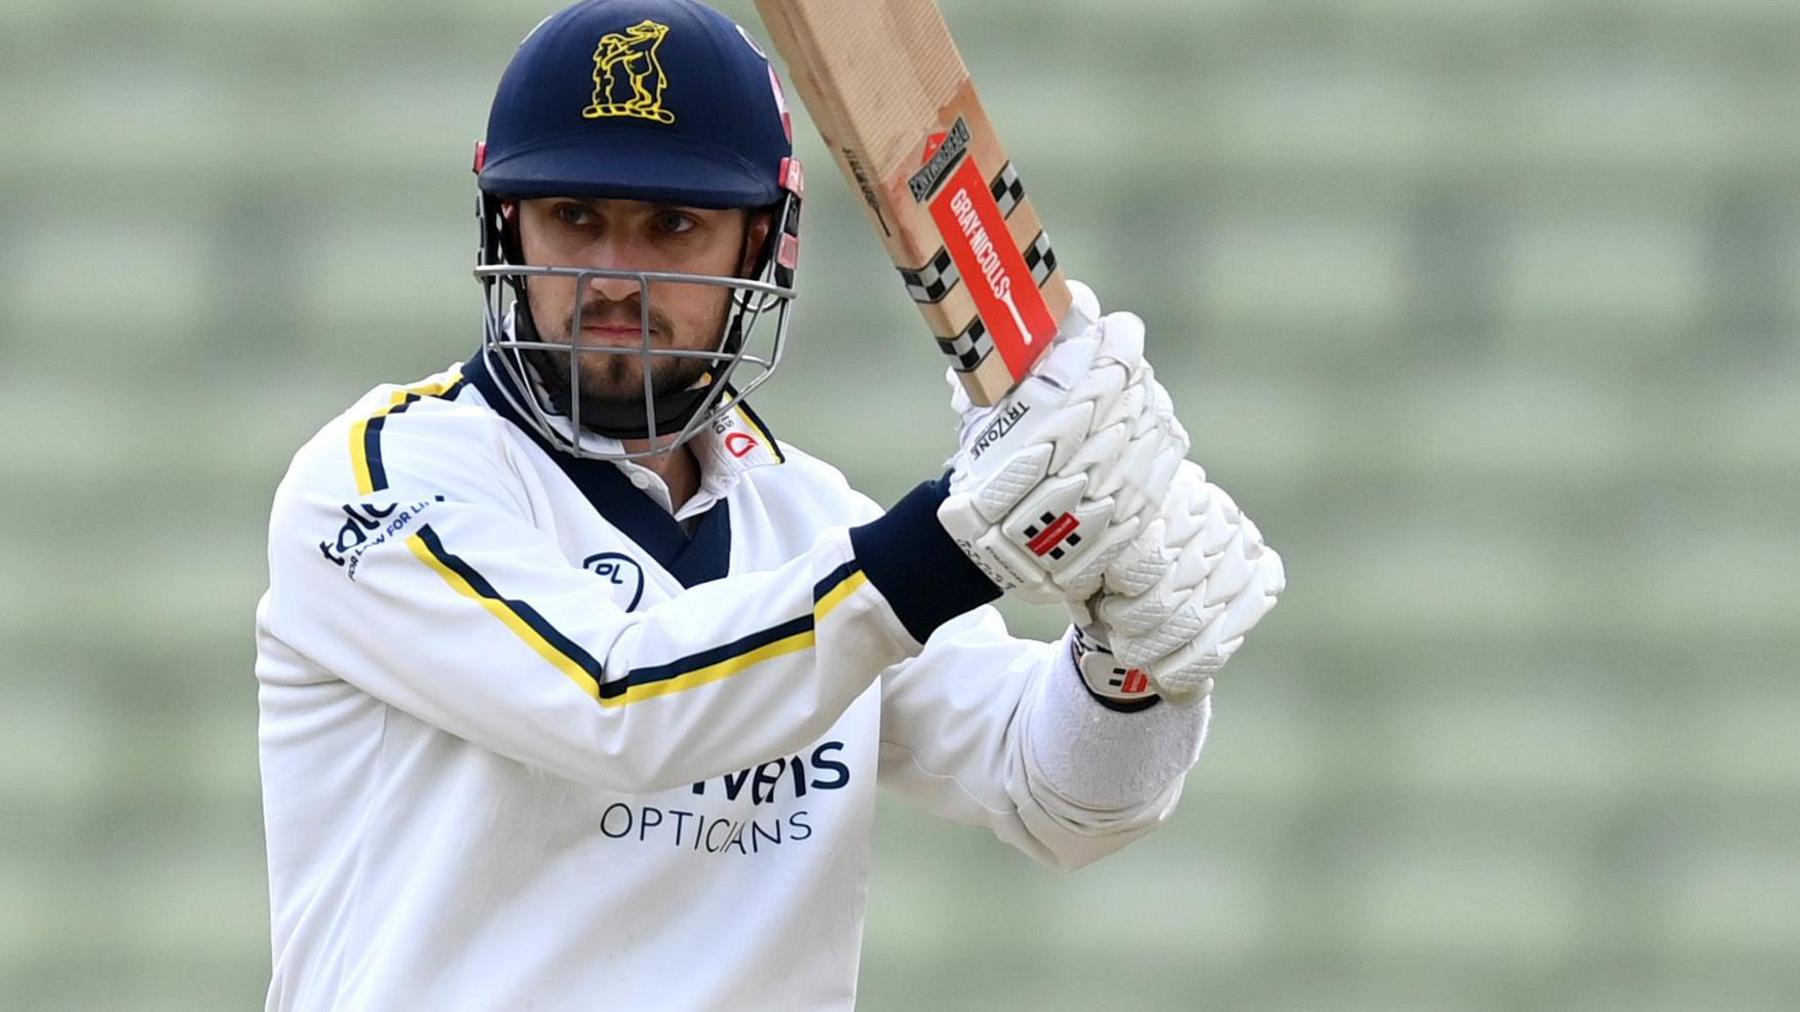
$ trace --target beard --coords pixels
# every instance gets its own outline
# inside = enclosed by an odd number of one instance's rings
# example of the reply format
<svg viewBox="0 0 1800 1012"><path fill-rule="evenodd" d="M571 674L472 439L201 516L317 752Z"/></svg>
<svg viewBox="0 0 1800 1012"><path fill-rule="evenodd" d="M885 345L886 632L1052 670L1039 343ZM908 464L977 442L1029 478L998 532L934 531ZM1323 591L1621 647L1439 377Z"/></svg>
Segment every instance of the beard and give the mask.
<svg viewBox="0 0 1800 1012"><path fill-rule="evenodd" d="M635 349L615 351L590 349L580 354L578 395L571 398L569 352L537 350L524 353L553 402L562 407L578 401L582 416L596 419L614 416L622 409L636 408L641 411L644 403L643 358ZM696 387L713 371L718 359L653 356L649 364L651 393L658 400Z"/></svg>
<svg viewBox="0 0 1800 1012"><path fill-rule="evenodd" d="M522 352L557 411L572 417L578 408L583 427L603 431L620 428L633 429L644 426L646 419L644 372L649 370L651 394L657 405L656 415L663 416L683 392L701 388L732 355L722 351L718 358L654 355L645 358L638 346L586 347L575 352L578 381L571 390L571 352L555 349L537 349ZM600 303L583 306L582 321L639 326L641 319L641 302L634 298L616 303ZM652 351L673 348L703 350L677 339L675 327L667 316L652 305L649 318ZM569 332L574 321L564 316L556 334L547 334L538 326L535 312L528 321L543 342L571 346ZM723 330L724 311L709 330L715 336Z"/></svg>

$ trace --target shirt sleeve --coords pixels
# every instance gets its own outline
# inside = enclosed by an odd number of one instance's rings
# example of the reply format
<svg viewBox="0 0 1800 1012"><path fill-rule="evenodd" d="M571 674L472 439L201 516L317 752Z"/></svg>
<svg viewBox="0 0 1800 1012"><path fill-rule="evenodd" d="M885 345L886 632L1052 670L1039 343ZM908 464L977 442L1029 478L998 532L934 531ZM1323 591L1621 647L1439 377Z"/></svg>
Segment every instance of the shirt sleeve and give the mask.
<svg viewBox="0 0 1800 1012"><path fill-rule="evenodd" d="M1080 867L1121 848L1167 819L1179 797L1185 774L1198 756L1208 713L1205 702L1176 707L1165 701L1145 711L1125 713L1103 707L1085 690L1064 642L1048 643L1011 638L996 610L984 607L939 628L920 653L883 675L882 782L944 817L983 827L1042 863L1064 869Z"/></svg>
<svg viewBox="0 0 1800 1012"><path fill-rule="evenodd" d="M325 433L302 451L277 495L271 522L271 588L261 630L339 679L451 734L556 775L630 793L676 787L794 750L819 737L885 669L915 654L938 624L995 596L973 567L936 582L940 594L920 602L916 567L961 554L934 523L929 485L911 509L897 509L861 527L824 529L809 549L779 569L712 580L640 611L623 612L591 574L572 563L530 517L529 475L512 462L481 412L423 404L407 415L389 415L380 439L379 481L355 449L367 432ZM891 603L885 588L896 586L904 603Z"/></svg>

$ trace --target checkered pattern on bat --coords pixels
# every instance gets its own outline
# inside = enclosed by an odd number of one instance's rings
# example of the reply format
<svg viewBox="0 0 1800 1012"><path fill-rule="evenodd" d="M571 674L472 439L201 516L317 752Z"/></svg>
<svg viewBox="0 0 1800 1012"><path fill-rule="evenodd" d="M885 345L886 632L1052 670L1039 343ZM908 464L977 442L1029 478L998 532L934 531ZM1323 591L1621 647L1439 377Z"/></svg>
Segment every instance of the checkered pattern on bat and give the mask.
<svg viewBox="0 0 1800 1012"><path fill-rule="evenodd" d="M1047 233L1040 232L1024 252L1024 259L1035 281L1041 286L1055 270L1057 266L1056 256L1047 238Z"/></svg>
<svg viewBox="0 0 1800 1012"><path fill-rule="evenodd" d="M927 264L917 269L898 268L909 294L917 303L934 304L941 301L960 281L960 273L947 250L941 247Z"/></svg>
<svg viewBox="0 0 1800 1012"><path fill-rule="evenodd" d="M940 248L928 263L916 269L898 268L909 295L918 303L931 304L941 302L960 280L960 273L946 249ZM1008 217L1023 199L1024 191L1018 174L1009 161L991 181L990 189L1003 215ZM1046 273L1037 279L1041 285Z"/></svg>
<svg viewBox="0 0 1800 1012"><path fill-rule="evenodd" d="M957 371L971 372L978 368L994 348L994 343L979 316L973 318L967 328L955 338L935 337L940 350L955 360Z"/></svg>
<svg viewBox="0 0 1800 1012"><path fill-rule="evenodd" d="M1024 198L1024 189L1017 173L1012 164L1008 161L990 183L991 193L1004 217L1008 217Z"/></svg>

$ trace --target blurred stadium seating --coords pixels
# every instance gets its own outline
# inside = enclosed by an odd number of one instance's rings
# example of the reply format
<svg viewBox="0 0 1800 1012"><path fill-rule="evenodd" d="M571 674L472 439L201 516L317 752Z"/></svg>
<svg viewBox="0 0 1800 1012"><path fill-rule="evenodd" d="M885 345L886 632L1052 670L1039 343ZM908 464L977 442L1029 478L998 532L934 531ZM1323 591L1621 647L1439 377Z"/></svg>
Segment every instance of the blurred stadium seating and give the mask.
<svg viewBox="0 0 1800 1012"><path fill-rule="evenodd" d="M1788 0L1351 0L1256 4L1225 0L945 0L977 79L1072 272L1149 320L1153 355L1214 478L1232 490L1290 562L1291 594L1221 681L1212 741L1172 827L1074 877L1039 870L984 836L893 805L884 810L865 955L864 1009L1793 1009L1800 998L1800 120L1800 6ZM543 10L494 2L0 1L0 227L14 252L0 295L0 854L0 1009L182 1010L258 1006L268 963L249 629L262 584L265 507L288 456L314 428L375 382L417 378L466 353L478 339L469 154L500 67ZM801 135L812 168L796 344L759 403L779 436L827 457L882 500L935 471L952 446L937 356L811 130ZM1054 636L1055 614L1011 609L1020 630Z"/></svg>

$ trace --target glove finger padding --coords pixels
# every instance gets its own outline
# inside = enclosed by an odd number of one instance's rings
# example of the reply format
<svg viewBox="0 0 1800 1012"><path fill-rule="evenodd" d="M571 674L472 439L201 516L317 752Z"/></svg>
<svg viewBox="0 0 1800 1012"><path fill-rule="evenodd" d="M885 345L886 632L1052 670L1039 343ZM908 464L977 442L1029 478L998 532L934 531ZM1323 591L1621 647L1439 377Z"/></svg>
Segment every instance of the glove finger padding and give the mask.
<svg viewBox="0 0 1800 1012"><path fill-rule="evenodd" d="M1242 644L1248 632L1275 606L1278 596L1285 588L1285 566L1275 549L1264 548L1244 589L1227 603L1215 619L1190 643L1149 664L1146 669L1151 679L1166 695L1175 696L1211 691L1213 678Z"/></svg>
<svg viewBox="0 0 1800 1012"><path fill-rule="evenodd" d="M1140 596L1157 586L1177 560L1177 553L1169 546L1182 546L1193 540L1204 521L1209 488L1202 468L1194 462L1183 460L1177 462L1162 510L1146 523L1143 530L1124 551L1118 553L1104 576L1103 589L1112 596L1128 598Z"/></svg>
<svg viewBox="0 0 1800 1012"><path fill-rule="evenodd" d="M1114 559L1103 574L1103 588L1109 595L1119 597L1137 597L1156 587L1174 562L1175 555L1167 549L1167 520L1159 516L1149 522L1129 546Z"/></svg>
<svg viewBox="0 0 1800 1012"><path fill-rule="evenodd" d="M1208 571L1194 587L1203 603L1209 607L1225 603L1240 594L1248 584L1255 569L1256 560L1265 550L1260 544L1249 541L1249 532L1240 526L1235 531L1232 539L1216 559L1212 559Z"/></svg>
<svg viewBox="0 0 1800 1012"><path fill-rule="evenodd" d="M1135 664L1142 664L1187 642L1224 602L1211 591L1209 565L1226 564L1223 555L1217 560L1208 559L1190 546L1166 555L1171 559L1160 580L1148 590L1135 596L1104 595L1095 609L1096 617L1117 632L1115 648Z"/></svg>
<svg viewBox="0 0 1800 1012"><path fill-rule="evenodd" d="M1145 529L1148 537L1160 523L1165 542L1107 574L1107 592L1090 608L1094 618L1111 628L1111 648L1123 663L1168 675L1178 691L1191 691L1237 648L1231 635L1240 635L1267 611L1285 583L1278 554L1263 544L1261 534L1223 490L1206 482L1198 466L1188 465L1179 476L1167 509ZM1265 605L1249 603L1268 598Z"/></svg>
<svg viewBox="0 0 1800 1012"><path fill-rule="evenodd" d="M1159 492L1167 488L1175 465L1185 456L1189 446L1187 433L1173 414L1173 405L1166 391L1156 382L1150 365L1146 363L1109 408L1098 407L1093 427L1096 438L1083 448L1085 456L1096 464L1095 483L1099 494L1112 494L1124 486ZM1172 446L1180 450L1166 461L1156 457L1157 452ZM1113 316L1102 321L1103 327L1110 327Z"/></svg>
<svg viewBox="0 0 1800 1012"><path fill-rule="evenodd" d="M1103 598L1095 615L1116 631L1114 650L1135 665L1142 666L1190 641L1201 630L1216 620L1227 604L1247 589L1257 571L1257 559L1269 551L1261 546L1250 547L1240 529L1217 557L1207 557L1191 545L1177 557L1153 590L1133 598Z"/></svg>
<svg viewBox="0 0 1800 1012"><path fill-rule="evenodd" d="M1056 581L1066 602L1074 604L1085 602L1099 594L1104 586L1105 574L1142 539L1136 536L1142 525L1141 516L1133 516L1114 524L1094 546L1073 562L1067 572L1058 574Z"/></svg>

